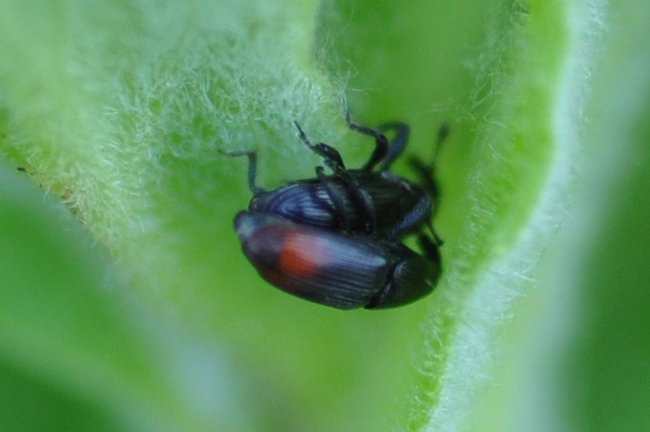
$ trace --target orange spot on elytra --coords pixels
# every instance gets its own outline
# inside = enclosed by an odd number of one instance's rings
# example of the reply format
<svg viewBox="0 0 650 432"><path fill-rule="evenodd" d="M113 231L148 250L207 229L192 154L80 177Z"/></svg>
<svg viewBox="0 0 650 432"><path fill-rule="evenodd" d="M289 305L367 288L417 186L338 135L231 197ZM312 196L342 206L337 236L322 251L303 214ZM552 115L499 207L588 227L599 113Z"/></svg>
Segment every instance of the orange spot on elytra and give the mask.
<svg viewBox="0 0 650 432"><path fill-rule="evenodd" d="M299 233L291 233L286 239L279 255L278 266L281 271L286 274L291 274L297 277L307 278L315 274L329 262L329 254L326 247L316 237L306 235Z"/></svg>

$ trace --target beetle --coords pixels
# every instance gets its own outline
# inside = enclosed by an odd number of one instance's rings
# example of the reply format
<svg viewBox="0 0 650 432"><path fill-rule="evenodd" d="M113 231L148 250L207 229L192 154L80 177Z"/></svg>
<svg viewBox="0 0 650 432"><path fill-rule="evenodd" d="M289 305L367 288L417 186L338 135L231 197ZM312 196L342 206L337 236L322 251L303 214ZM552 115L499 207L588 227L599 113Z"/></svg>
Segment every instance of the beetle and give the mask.
<svg viewBox="0 0 650 432"><path fill-rule="evenodd" d="M408 140L409 128L405 123L391 122L374 129L354 124L345 116L350 128L375 138L375 149L366 164L359 169L346 169L341 156L336 149L324 143L312 144L297 122L298 135L305 145L323 158L325 164L333 173L325 176L323 166L316 167L316 178L293 181L268 192L256 185L257 154L253 151L223 152L232 156L247 156L249 161L248 183L253 195L248 210L240 212L235 218L234 225L245 255L264 279L276 287L302 298L341 309L364 307L370 309L402 306L429 294L435 287L441 272L441 260L438 248L443 244L432 227L431 220L437 195L437 184L433 176L433 167L414 160L413 165L424 180L421 187L389 172L392 163L402 154ZM418 254L401 243L401 238L415 232L423 255ZM395 138L389 143L383 132L394 130ZM439 132L438 143L447 135L447 129L443 127Z"/></svg>
<svg viewBox="0 0 650 432"><path fill-rule="evenodd" d="M420 242L425 252L424 257L400 243L385 241L358 234L352 235L313 226L295 223L271 214L252 211L240 211L234 219L235 231L241 242L244 253L264 280L290 294L310 301L344 310L362 307L369 309L391 308L409 304L427 295L434 289L441 272L438 248L425 236L420 236Z"/></svg>
<svg viewBox="0 0 650 432"><path fill-rule="evenodd" d="M332 175L326 175L322 166L316 167L316 178L296 180L269 191L256 185L257 155L255 151L232 151L226 153L232 156L247 156L249 160L248 183L253 196L249 204L249 210L274 214L298 223L384 238L390 241L396 241L408 234L421 231L425 226L439 246L443 242L435 232L431 223L438 194L438 187L433 175L433 166L428 166L417 160L410 161L421 178L422 185L417 185L390 172L391 165L403 152L408 142L409 126L401 122L390 122L373 129L353 123L346 114L346 122L351 129L375 138L375 148L369 160L360 169L346 169L339 151L324 143L312 144L298 123L294 122L300 139L310 149L323 158L325 165L331 169ZM439 131L438 144L447 136L448 128L443 125ZM395 138L389 143L384 133L394 130Z"/></svg>

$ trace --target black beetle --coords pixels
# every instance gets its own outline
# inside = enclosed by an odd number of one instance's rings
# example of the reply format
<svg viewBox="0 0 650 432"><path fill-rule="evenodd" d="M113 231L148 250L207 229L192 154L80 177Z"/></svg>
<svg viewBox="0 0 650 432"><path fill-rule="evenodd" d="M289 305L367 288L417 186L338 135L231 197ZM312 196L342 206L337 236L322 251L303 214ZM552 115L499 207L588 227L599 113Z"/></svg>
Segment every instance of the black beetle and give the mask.
<svg viewBox="0 0 650 432"><path fill-rule="evenodd" d="M438 193L432 167L414 160L414 167L424 179L423 186L416 185L389 172L390 167L403 151L408 141L409 127L401 122L386 123L375 130L352 123L346 118L350 128L375 138L375 148L368 162L360 169L347 170L338 151L324 143L312 144L296 121L300 139L313 151L323 157L325 163L334 173L325 176L323 167L316 167L317 178L293 181L268 192L255 185L257 156L253 151L225 152L232 156L247 156L249 160L248 183L253 194L248 211L240 212L235 219L235 228L246 256L263 278L276 287L302 298L341 309L363 307L371 309L403 306L428 294L434 289L441 272L441 261L438 249L442 242L433 230L431 219ZM416 232L424 255L419 255L399 242L406 234ZM395 137L390 144L382 131L395 130ZM447 133L447 127L442 127L439 132L439 144ZM425 232L426 227L433 240Z"/></svg>
<svg viewBox="0 0 650 432"><path fill-rule="evenodd" d="M375 148L368 162L361 169L346 169L340 154L336 149L324 143L312 144L298 124L294 122L299 132L300 139L313 151L322 157L325 163L332 171L332 175L325 175L322 167L316 167L317 178L293 181L268 192L256 185L257 154L253 151L229 152L233 156L247 156L249 160L248 182L253 195L248 210L276 215L298 223L339 230L351 233L361 233L395 242L410 232L420 231L426 226L438 245L443 244L431 225L435 201L438 196L438 188L433 176L433 169L416 160L411 162L422 178L422 187L397 176L389 171L392 164L402 153L408 141L409 126L401 122L391 122L372 129L351 122L346 115L346 121L351 129L375 138ZM395 130L395 138L390 144L382 132ZM439 132L438 144L446 137L448 130L444 125Z"/></svg>
<svg viewBox="0 0 650 432"><path fill-rule="evenodd" d="M421 256L400 243L384 241L361 235L348 235L334 231L295 223L269 214L243 210L234 218L235 230L241 242L244 253L264 280L288 293L307 300L340 309L350 309L364 307L368 309L397 307L408 304L428 294L433 290L440 275L440 260L436 246L424 239L427 257Z"/></svg>

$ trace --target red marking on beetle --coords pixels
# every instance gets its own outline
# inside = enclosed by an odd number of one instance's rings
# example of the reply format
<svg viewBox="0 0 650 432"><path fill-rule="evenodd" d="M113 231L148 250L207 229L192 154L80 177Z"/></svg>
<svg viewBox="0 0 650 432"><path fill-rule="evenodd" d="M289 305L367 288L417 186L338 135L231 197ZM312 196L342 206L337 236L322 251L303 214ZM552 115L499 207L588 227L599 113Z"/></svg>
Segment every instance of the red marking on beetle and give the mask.
<svg viewBox="0 0 650 432"><path fill-rule="evenodd" d="M281 249L278 260L278 267L283 273L290 274L300 277L307 278L314 275L331 261L331 253L319 238L298 232L288 233Z"/></svg>

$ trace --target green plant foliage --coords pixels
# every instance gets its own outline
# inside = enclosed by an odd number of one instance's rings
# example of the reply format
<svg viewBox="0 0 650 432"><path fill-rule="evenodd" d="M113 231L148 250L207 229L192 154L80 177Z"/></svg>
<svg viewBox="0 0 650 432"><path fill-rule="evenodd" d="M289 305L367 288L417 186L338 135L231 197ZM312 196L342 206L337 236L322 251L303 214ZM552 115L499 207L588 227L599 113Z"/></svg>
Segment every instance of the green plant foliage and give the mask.
<svg viewBox="0 0 650 432"><path fill-rule="evenodd" d="M576 215L588 201L581 195L590 185L572 189L573 178L597 178L598 171L581 170L599 155L583 142L605 142L594 126L615 117L639 149L649 134L633 120L647 115L647 105L622 98L610 111L604 109L616 94L617 58L630 65L650 52L643 44L635 52L622 50L631 39L607 39L610 10L597 0L430 2L367 1L154 1L7 0L0 4L0 246L0 421L12 431L95 430L156 431L454 431L471 424L503 431L509 405L482 401L488 372L505 375L489 365L500 340L514 341L505 358L521 360L526 338L512 329L535 329L538 292L529 303L512 301L529 291L542 252L575 201ZM224 156L219 150L256 149L259 153L259 184L269 188L297 178L311 177L319 161L297 140L292 122L297 119L311 138L340 148L349 167L364 162L373 143L346 129L342 114L347 106L357 120L370 125L397 118L414 128L408 153L431 160L438 126L448 121L452 135L436 153L443 194L435 225L443 238L444 276L438 289L426 300L398 310L378 312L332 310L289 297L262 282L242 255L231 225L234 214L248 203L245 161ZM589 363L569 389L548 386L549 412L573 411L574 417L557 415L558 423L595 427L602 401L594 395L606 389L623 393L615 380L598 380L598 371L617 357L594 356L594 343L548 357L548 383L582 362ZM585 241L553 247L544 275L565 267L586 282L562 283L577 306L581 285L615 284L611 272L589 272L579 260L552 264L555 256L581 257L606 270L607 254L597 255ZM644 225L628 211L609 211L614 206L627 209L642 201L645 170L639 168L634 195L604 187L603 195L623 197L592 210L598 221ZM637 35L650 26L647 15L621 0L610 6L624 12L611 26L626 28L623 16L635 19ZM642 318L626 325L595 325L593 340L615 340L620 331L644 327ZM604 288L594 294L591 316L605 316L612 301ZM617 248L638 257L648 256L644 241L628 248L623 240ZM648 95L646 86L620 86L628 94ZM563 403L566 394L581 389L578 406ZM407 155L395 170L408 177ZM641 285L644 279L621 279L626 287ZM647 82L640 72L625 83ZM593 222L584 232L601 232L601 226ZM622 351L631 362L644 356ZM511 311L519 312L518 321L507 322ZM630 413L632 427L642 424Z"/></svg>

